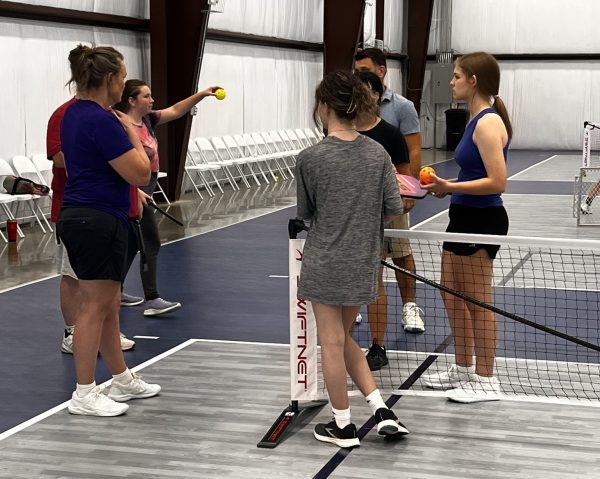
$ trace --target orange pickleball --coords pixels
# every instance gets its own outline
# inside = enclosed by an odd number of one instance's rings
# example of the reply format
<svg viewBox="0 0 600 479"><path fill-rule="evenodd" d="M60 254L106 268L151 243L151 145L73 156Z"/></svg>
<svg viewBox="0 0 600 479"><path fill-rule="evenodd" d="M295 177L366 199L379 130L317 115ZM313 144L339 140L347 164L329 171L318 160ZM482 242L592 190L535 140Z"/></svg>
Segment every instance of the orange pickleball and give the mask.
<svg viewBox="0 0 600 479"><path fill-rule="evenodd" d="M431 167L425 167L420 170L419 176L419 180L421 184L427 185L433 183L433 180L431 176L433 174L435 174L435 170Z"/></svg>

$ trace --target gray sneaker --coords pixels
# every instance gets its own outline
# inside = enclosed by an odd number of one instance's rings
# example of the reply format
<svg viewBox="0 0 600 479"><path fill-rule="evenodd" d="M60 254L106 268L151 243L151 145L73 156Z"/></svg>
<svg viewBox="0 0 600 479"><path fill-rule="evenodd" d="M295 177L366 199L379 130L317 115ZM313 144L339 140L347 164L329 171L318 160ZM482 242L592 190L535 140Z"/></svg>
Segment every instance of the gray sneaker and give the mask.
<svg viewBox="0 0 600 479"><path fill-rule="evenodd" d="M152 300L147 301L145 305L144 316L156 316L179 309L182 305L178 302L173 302L167 301L161 298L157 298Z"/></svg>
<svg viewBox="0 0 600 479"><path fill-rule="evenodd" d="M121 294L121 298L120 305L123 306L127 307L132 306L136 306L141 304L144 302L144 298L130 295L123 292Z"/></svg>

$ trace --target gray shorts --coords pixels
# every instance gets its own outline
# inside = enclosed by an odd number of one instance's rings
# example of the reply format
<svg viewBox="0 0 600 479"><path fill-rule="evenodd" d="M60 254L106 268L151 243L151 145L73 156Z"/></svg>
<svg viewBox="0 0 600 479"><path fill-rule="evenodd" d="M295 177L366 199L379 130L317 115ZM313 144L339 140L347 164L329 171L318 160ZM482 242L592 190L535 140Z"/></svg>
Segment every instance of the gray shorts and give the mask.
<svg viewBox="0 0 600 479"><path fill-rule="evenodd" d="M384 258L402 258L412 254L412 252L409 239L403 238L398 238L384 237ZM385 224L385 228L390 229L399 229L408 230L410 226L409 221L409 213L407 213L396 217L391 221Z"/></svg>

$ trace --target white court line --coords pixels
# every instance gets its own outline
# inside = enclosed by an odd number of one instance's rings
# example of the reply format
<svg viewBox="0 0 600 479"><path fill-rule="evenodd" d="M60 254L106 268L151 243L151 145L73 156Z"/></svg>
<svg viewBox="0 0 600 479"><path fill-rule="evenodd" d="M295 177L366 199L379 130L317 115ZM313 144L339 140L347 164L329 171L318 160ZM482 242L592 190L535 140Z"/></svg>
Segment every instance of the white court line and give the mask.
<svg viewBox="0 0 600 479"><path fill-rule="evenodd" d="M552 156L541 161L523 170L508 178L507 179L507 180L511 180L524 173L548 161L558 156L559 155L552 155Z"/></svg>
<svg viewBox="0 0 600 479"><path fill-rule="evenodd" d="M185 341L178 345L140 364L130 369L133 372L137 372L197 342L252 345L260 346L289 347L289 343L271 343L243 341L220 340L206 339L198 339L194 338ZM64 409L69 405L69 400L58 405L12 428L0 433L0 441L1 441L43 420ZM110 379L99 385L102 386L107 386L111 383L112 379Z"/></svg>
<svg viewBox="0 0 600 479"><path fill-rule="evenodd" d="M519 175L552 159L559 155L554 155L545 159L507 178L507 180L511 180ZM410 230L413 230L426 224L431 221L448 212L448 209L445 209L433 216L415 225L410 227ZM539 194L545 196L559 196L561 197L566 195L551 195ZM502 195L507 196L516 195L516 194L503 193Z"/></svg>
<svg viewBox="0 0 600 479"><path fill-rule="evenodd" d="M287 348L289 349L289 343L275 343L246 341L203 339L190 339L164 352L131 369L132 372L137 372L197 342L202 343L235 344ZM597 404L590 402L583 402L579 399L534 397L524 396L503 396L502 400L533 402L553 404L570 405L593 407L600 407L600 400ZM43 420L64 409L68 406L69 402L68 400L4 432L0 433L0 442L5 439ZM445 397L443 391L394 390L391 394L400 395ZM408 353L427 356L433 355L442 356L449 356L448 354L442 353L432 353L409 351L389 350L390 353ZM361 392L352 390L348 392L350 396L356 396ZM111 379L101 384L102 387L110 384Z"/></svg>
<svg viewBox="0 0 600 479"><path fill-rule="evenodd" d="M58 405L4 432L0 433L0 441L1 441L43 420L64 409L68 406L69 402L68 400L63 403ZM131 369L132 372L136 372L141 370L148 366L153 364L198 341L195 339L190 339L180 344L169 350L162 353ZM99 385L102 386L106 386L111 383L112 379L110 379Z"/></svg>
<svg viewBox="0 0 600 479"><path fill-rule="evenodd" d="M525 402L544 404L552 404L568 406L579 406L599 408L600 406L600 402L596 401L595 403L591 400L572 398L556 398L536 396L520 395L512 395L504 393L497 396L502 401ZM404 390L397 389L391 392L392 395L418 397L427 397L446 398L446 391L422 390L416 390L414 389Z"/></svg>
<svg viewBox="0 0 600 479"><path fill-rule="evenodd" d="M285 279L289 278L289 275L270 275L267 277L272 278L285 278Z"/></svg>
<svg viewBox="0 0 600 479"><path fill-rule="evenodd" d="M140 335L137 335L133 336L133 339L147 339L156 340L160 338L161 337L155 336L148 336Z"/></svg>
<svg viewBox="0 0 600 479"><path fill-rule="evenodd" d="M231 224L218 227L182 238L181 238L163 243L163 246L171 244L188 239L192 238L223 229L255 219L265 216L269 214L276 213L288 208L293 208L295 205L282 207L250 218L244 219ZM29 282L10 287L0 291L0 294L14 290L44 281L58 277L58 274L53 274Z"/></svg>

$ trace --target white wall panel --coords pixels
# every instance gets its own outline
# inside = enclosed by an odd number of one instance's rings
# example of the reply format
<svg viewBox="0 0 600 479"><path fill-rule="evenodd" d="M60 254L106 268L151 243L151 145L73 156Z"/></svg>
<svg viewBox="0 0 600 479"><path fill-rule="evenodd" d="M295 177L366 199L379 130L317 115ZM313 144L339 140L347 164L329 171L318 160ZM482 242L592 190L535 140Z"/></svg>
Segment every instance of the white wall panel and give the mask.
<svg viewBox="0 0 600 479"><path fill-rule="evenodd" d="M403 36L404 8L405 0L386 0L384 6L384 46L390 51L399 52L403 52Z"/></svg>
<svg viewBox="0 0 600 479"><path fill-rule="evenodd" d="M18 3L22 3L32 5L46 6L84 11L89 12L102 13L142 18L149 18L149 0L54 0L10 0Z"/></svg>
<svg viewBox="0 0 600 479"><path fill-rule="evenodd" d="M312 111L314 103L314 91L323 74L322 53L303 52L284 49L232 44L207 40L199 83L199 89L212 85L220 85L227 90L227 98L220 102L209 97L198 104L198 114L193 121L191 138L202 136L206 137L255 131L312 126Z"/></svg>
<svg viewBox="0 0 600 479"><path fill-rule="evenodd" d="M452 31L452 45L455 50L462 52L481 50L493 53L597 53L600 49L600 35L598 35L598 20L600 16L600 3L596 0L528 0L453 0Z"/></svg>
<svg viewBox="0 0 600 479"><path fill-rule="evenodd" d="M224 13L211 13L209 20L209 28L242 33L283 38L309 42L323 42L323 0L224 0Z"/></svg>
<svg viewBox="0 0 600 479"><path fill-rule="evenodd" d="M69 51L79 43L89 44L94 43L114 46L124 54L130 77L145 77L147 72L141 46L146 35L130 32L88 28L54 24L49 28L49 23L0 18L0 60L3 67L0 71L0 84L6 86L0 90L0 100L5 114L0 116L0 129L3 133L3 140L0 144L0 157L7 158L20 154L28 155L45 152L45 142L47 121L53 110L72 95L64 85L70 77L67 59Z"/></svg>

